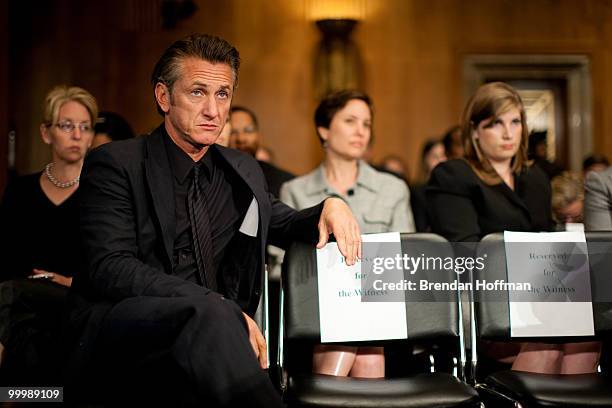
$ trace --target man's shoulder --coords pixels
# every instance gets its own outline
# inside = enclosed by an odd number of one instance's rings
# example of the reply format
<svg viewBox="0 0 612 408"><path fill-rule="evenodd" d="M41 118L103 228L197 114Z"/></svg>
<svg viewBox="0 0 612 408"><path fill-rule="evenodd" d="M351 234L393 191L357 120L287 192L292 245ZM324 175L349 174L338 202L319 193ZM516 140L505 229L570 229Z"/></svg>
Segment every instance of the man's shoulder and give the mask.
<svg viewBox="0 0 612 408"><path fill-rule="evenodd" d="M131 172L136 171L133 169L141 169L145 156L145 144L147 136L143 136L137 138L113 142L102 145L94 149L87 155L82 172L82 178L88 177L94 169L103 168L113 169L114 172L120 172L124 171Z"/></svg>
<svg viewBox="0 0 612 408"><path fill-rule="evenodd" d="M215 149L218 154L233 168L236 173L248 183L250 180L263 185L265 184L265 177L262 170L257 161L254 157L244 152L234 149L218 145L215 145L210 148Z"/></svg>
<svg viewBox="0 0 612 408"><path fill-rule="evenodd" d="M136 138L110 142L93 149L89 154L89 156L96 157L111 157L117 160L131 160L144 155L144 146L147 136L141 136Z"/></svg>
<svg viewBox="0 0 612 408"><path fill-rule="evenodd" d="M281 184L285 182L289 181L295 178L295 175L284 170L274 165L267 162L261 161L257 161L267 179L272 178Z"/></svg>
<svg viewBox="0 0 612 408"><path fill-rule="evenodd" d="M210 147L216 150L223 158L232 164L236 166L247 166L249 169L253 168L260 169L258 163L254 157L246 153L239 150L216 144Z"/></svg>
<svg viewBox="0 0 612 408"><path fill-rule="evenodd" d="M265 172L267 171L276 174L280 177L286 178L289 179L295 178L295 175L275 165L268 162L258 160L258 162L260 166L264 171Z"/></svg>

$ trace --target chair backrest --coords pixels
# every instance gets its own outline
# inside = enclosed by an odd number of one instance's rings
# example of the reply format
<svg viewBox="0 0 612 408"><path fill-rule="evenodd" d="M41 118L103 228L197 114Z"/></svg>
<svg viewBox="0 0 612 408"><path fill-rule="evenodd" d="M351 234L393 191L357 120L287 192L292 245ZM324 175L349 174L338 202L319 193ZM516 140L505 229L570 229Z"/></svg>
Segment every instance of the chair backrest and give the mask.
<svg viewBox="0 0 612 408"><path fill-rule="evenodd" d="M268 277L269 279L267 264L264 269L264 273L262 277L262 287L261 294L258 306L253 317L253 319L261 331L266 341L267 355L270 356L269 347L270 344L269 303Z"/></svg>
<svg viewBox="0 0 612 408"><path fill-rule="evenodd" d="M604 335L612 330L612 232L585 232L589 257L591 288L593 307L594 327L596 335ZM477 291L474 295L475 322L479 338L491 340L511 340L510 316L507 292L499 295L493 300L489 294ZM485 236L481 241L477 249L478 255L487 254L487 261L484 269L480 271L474 270L472 281L481 280L493 281L498 280L508 281L506 262L506 254L503 233L496 233ZM550 340L554 341L559 339L554 337L532 339L542 341ZM589 339L583 337L573 338L564 337L565 341Z"/></svg>
<svg viewBox="0 0 612 408"><path fill-rule="evenodd" d="M317 343L320 339L317 266L315 247L301 243L295 243L287 252L284 260L282 280L284 295L284 329L286 340L310 340ZM454 291L451 296L445 293L444 301L437 301L434 295L424 300L422 295L418 301L406 301L407 336L409 340L456 338L460 337L460 314L458 302L458 292ZM401 235L402 252L411 256L453 257L452 247L445 239L435 234L415 233ZM457 276L452 270L435 270L435 281L453 282ZM411 276L411 280L428 279L422 272Z"/></svg>

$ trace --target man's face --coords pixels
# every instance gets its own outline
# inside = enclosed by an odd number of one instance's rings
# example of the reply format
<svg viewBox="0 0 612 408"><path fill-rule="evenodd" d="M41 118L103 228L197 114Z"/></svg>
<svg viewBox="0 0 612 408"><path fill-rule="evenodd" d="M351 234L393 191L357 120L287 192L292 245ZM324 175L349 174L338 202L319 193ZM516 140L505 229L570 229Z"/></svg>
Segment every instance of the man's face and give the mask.
<svg viewBox="0 0 612 408"><path fill-rule="evenodd" d="M251 116L247 113L243 111L236 111L232 113L230 120L232 128L230 142L230 146L237 149L248 153L254 156L258 148L260 141L260 137L259 132Z"/></svg>
<svg viewBox="0 0 612 408"><path fill-rule="evenodd" d="M155 90L157 100L161 108L165 113L165 126L170 136L180 148L190 154L197 154L205 147L214 144L227 120L231 103L234 81L234 76L230 66L223 63L213 63L197 58L186 58L180 62L179 78L174 84L171 92L164 84L158 83Z"/></svg>

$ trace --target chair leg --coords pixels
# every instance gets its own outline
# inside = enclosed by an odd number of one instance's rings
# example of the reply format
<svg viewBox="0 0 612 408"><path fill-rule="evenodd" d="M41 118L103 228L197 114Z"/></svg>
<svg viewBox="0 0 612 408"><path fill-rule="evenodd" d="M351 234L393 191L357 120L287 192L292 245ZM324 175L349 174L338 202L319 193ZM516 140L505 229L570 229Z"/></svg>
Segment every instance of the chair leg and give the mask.
<svg viewBox="0 0 612 408"><path fill-rule="evenodd" d="M483 400L485 407L506 408L523 408L522 404L518 401L490 387L485 384L478 383L474 387L477 391Z"/></svg>

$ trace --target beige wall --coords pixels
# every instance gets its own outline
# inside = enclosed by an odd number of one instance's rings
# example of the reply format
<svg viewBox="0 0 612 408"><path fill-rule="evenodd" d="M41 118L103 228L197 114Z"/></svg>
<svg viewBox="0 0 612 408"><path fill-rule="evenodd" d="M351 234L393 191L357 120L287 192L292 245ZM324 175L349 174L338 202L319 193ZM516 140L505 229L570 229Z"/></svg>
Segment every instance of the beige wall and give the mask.
<svg viewBox="0 0 612 408"><path fill-rule="evenodd" d="M142 4L141 0L102 2L81 2L74 0L56 0L51 18L30 20L33 39L21 37L20 32L11 31L10 43L21 45L11 60L11 114L19 135L18 167L21 173L41 169L49 157L37 134L40 104L45 93L55 83L70 82L86 87L98 97L101 108L123 113L138 132L147 132L161 120L156 113L148 80L153 64L166 46L175 39L195 31L221 35L237 46L243 59L239 89L234 102L252 107L259 117L266 144L276 152L278 165L297 173L303 173L314 167L322 157L312 125L312 115L316 102L313 87L313 56L319 37L317 29L307 18L308 0L198 0L198 13L174 30L166 31L126 22L127 9ZM378 159L389 153L399 154L409 163L412 176L417 173L419 149L426 138L439 135L458 120L463 105L461 62L466 53L560 53L585 54L591 57L593 81L593 129L596 149L612 157L612 115L607 114L612 107L612 82L608 79L612 62L612 2L600 0L469 0L366 0L366 19L360 23L354 34L365 64L366 89L373 98L376 110L374 156Z"/></svg>

